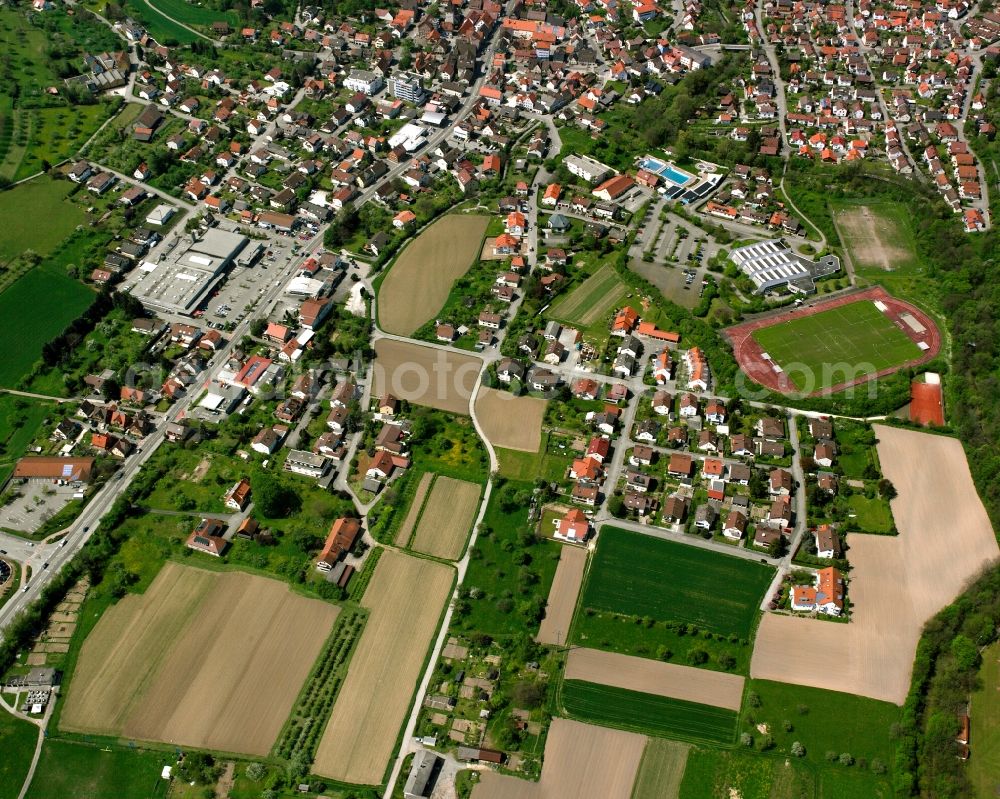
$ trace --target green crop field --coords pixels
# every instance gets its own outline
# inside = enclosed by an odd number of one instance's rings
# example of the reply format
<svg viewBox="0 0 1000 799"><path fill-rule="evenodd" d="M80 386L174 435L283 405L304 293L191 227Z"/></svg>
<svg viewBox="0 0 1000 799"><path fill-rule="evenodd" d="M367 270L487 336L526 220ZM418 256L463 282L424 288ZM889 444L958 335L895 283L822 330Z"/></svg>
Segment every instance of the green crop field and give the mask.
<svg viewBox="0 0 1000 799"><path fill-rule="evenodd" d="M690 747L686 744L659 738L650 738L646 745L638 774L633 788L632 799L676 799L683 776Z"/></svg>
<svg viewBox="0 0 1000 799"><path fill-rule="evenodd" d="M626 294L627 288L611 266L605 265L553 305L550 313L552 317L571 324L589 326L601 320L605 314L611 311Z"/></svg>
<svg viewBox="0 0 1000 799"><path fill-rule="evenodd" d="M27 775L38 737L38 729L32 725L5 712L0 712L0 751L3 755L0 759L0 799L17 799L24 779Z"/></svg>
<svg viewBox="0 0 1000 799"><path fill-rule="evenodd" d="M978 798L995 797L1000 789L1000 644L995 643L983 651L980 678L982 687L972 695L970 718L971 722L971 735L970 742L973 753L968 762L968 775Z"/></svg>
<svg viewBox="0 0 1000 799"><path fill-rule="evenodd" d="M39 763L26 799L53 799L58 796L67 799L145 799L165 796L168 783L159 776L162 766L175 763L173 753L118 749L109 751L92 746L51 739L45 742Z"/></svg>
<svg viewBox="0 0 1000 799"><path fill-rule="evenodd" d="M734 737L737 715L732 711L691 702L575 680L568 680L563 683L561 691L561 704L568 715L579 720L612 727L695 742L730 743Z"/></svg>
<svg viewBox="0 0 1000 799"><path fill-rule="evenodd" d="M29 272L0 294L0 338L8 343L5 355L0 361L0 386L12 387L28 373L41 354L43 345L60 333L92 303L94 296L92 290L59 271L43 265Z"/></svg>
<svg viewBox="0 0 1000 799"><path fill-rule="evenodd" d="M582 594L581 607L664 621L676 621L693 624L711 632L749 639L755 626L759 605L773 575L773 569L755 562L612 527L603 527L599 536L597 550Z"/></svg>
<svg viewBox="0 0 1000 799"><path fill-rule="evenodd" d="M818 390L902 364L921 355L921 351L894 323L878 310L871 301L864 300L759 329L752 334L754 339L785 372L800 390L809 391Z"/></svg>
<svg viewBox="0 0 1000 799"><path fill-rule="evenodd" d="M0 219L3 219L3 234L0 238L0 263L9 261L29 249L41 255L48 255L87 217L81 207L65 200L74 187L74 183L43 177L0 192ZM45 219L45 224L39 224L39 219Z"/></svg>

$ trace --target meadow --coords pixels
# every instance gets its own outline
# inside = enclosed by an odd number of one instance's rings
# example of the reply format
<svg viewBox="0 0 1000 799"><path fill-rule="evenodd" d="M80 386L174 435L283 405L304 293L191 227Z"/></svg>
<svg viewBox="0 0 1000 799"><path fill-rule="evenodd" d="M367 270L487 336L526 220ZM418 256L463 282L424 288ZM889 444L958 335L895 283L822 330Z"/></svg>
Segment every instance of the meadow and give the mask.
<svg viewBox="0 0 1000 799"><path fill-rule="evenodd" d="M7 344L6 354L0 362L0 386L14 386L28 373L41 354L43 345L60 333L90 305L94 297L92 290L57 269L43 265L29 272L0 294L0 336Z"/></svg>
<svg viewBox="0 0 1000 799"><path fill-rule="evenodd" d="M815 796L815 777L805 765L794 759L783 761L749 752L696 748L689 753L679 794L680 799L732 799L737 796L741 799L802 799ZM858 795L870 799L868 793ZM829 799L824 792L823 799Z"/></svg>
<svg viewBox="0 0 1000 799"><path fill-rule="evenodd" d="M919 357L922 350L870 301L859 301L756 330L752 336L774 362L783 367L791 380L802 390L815 390L830 387L858 375L874 373Z"/></svg>
<svg viewBox="0 0 1000 799"><path fill-rule="evenodd" d="M995 643L983 651L980 675L981 687L972 696L970 713L971 727L970 745L972 753L967 766L967 773L978 797L994 797L1000 784L1000 689L1000 644Z"/></svg>
<svg viewBox="0 0 1000 799"><path fill-rule="evenodd" d="M737 714L729 710L676 699L574 680L565 680L562 686L560 696L562 706L569 716L586 722L653 735L666 736L683 741L728 744L734 739Z"/></svg>
<svg viewBox="0 0 1000 799"><path fill-rule="evenodd" d="M599 321L617 305L627 292L627 288L610 265L605 265L553 305L549 315L554 318L567 323L587 327Z"/></svg>
<svg viewBox="0 0 1000 799"><path fill-rule="evenodd" d="M715 633L750 639L758 616L758 607L774 571L757 563L612 527L604 527L601 531L597 548L582 596L581 607L662 621L677 621L692 624Z"/></svg>
<svg viewBox="0 0 1000 799"><path fill-rule="evenodd" d="M77 226L85 221L86 215L79 205L65 201L75 186L72 182L43 177L0 192L0 216L4 221L3 235L0 239L0 263L6 263L29 249L43 256L50 254ZM39 219L44 219L46 224L39 224Z"/></svg>
<svg viewBox="0 0 1000 799"><path fill-rule="evenodd" d="M755 725L766 724L775 744L775 752L787 755L793 742L798 741L806 747L805 761L820 766L826 765L826 753L832 751L839 755L848 751L856 760L865 759L871 764L878 760L889 770L894 762L894 748L891 738L891 726L902 718L900 708L893 704L844 693L763 680L751 680L747 688L748 701L744 705L741 729L756 736L760 734Z"/></svg>
<svg viewBox="0 0 1000 799"><path fill-rule="evenodd" d="M168 753L131 749L114 749L50 738L45 742L37 770L25 799L52 799L56 797L72 797L76 799L150 799L166 796L168 783L160 777L162 766L174 763L175 757Z"/></svg>
<svg viewBox="0 0 1000 799"><path fill-rule="evenodd" d="M12 395L2 394L0 398L0 485L4 484L8 475L12 472L14 464L25 452L27 447L38 434L43 420L55 411L55 405L16 397Z"/></svg>
<svg viewBox="0 0 1000 799"><path fill-rule="evenodd" d="M20 789L29 769L38 737L37 728L27 722L13 716L4 711L0 711L0 752L4 753L0 761L0 799L17 799Z"/></svg>
<svg viewBox="0 0 1000 799"><path fill-rule="evenodd" d="M847 499L853 519L862 531L886 534L891 533L893 528L893 519L889 503L884 499L878 496L870 498L860 493L854 493Z"/></svg>
<svg viewBox="0 0 1000 799"><path fill-rule="evenodd" d="M182 23L193 26L208 26L217 21L227 21L233 26L239 25L238 16L233 12L223 12L185 0L150 0L150 4L157 10Z"/></svg>

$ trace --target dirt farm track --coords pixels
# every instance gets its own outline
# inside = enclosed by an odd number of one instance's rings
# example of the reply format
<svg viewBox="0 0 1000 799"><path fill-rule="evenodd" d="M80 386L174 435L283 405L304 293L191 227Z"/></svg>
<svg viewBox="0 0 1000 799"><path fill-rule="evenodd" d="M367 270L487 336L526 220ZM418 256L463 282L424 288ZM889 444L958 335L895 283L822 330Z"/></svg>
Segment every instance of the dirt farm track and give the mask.
<svg viewBox="0 0 1000 799"><path fill-rule="evenodd" d="M844 295L830 300L817 302L791 311L784 309L777 313L723 330L732 345L735 358L741 370L752 380L770 390L786 394L797 394L799 390L784 372L776 372L771 362L764 357L764 351L753 337L755 331L816 314L841 306L861 301L878 301L887 305L886 315L915 342L927 344L927 348L919 358L846 382L813 392L810 396L835 393L849 387L891 374L901 369L927 362L937 356L941 348L941 335L935 323L926 313L909 303L894 298L880 287L874 287ZM917 334L899 320L906 314L912 315L923 327L925 332Z"/></svg>
<svg viewBox="0 0 1000 799"><path fill-rule="evenodd" d="M848 535L852 568L848 591L853 609L849 625L765 612L758 631L751 664L750 676L858 694L899 704L905 701L920 631L926 621L962 591L969 579L1000 556L990 521L973 485L963 448L957 439L908 430L875 425L879 457L885 477L892 481L899 495L891 504L899 536ZM837 664L837 668L821 668L816 664Z"/></svg>
<svg viewBox="0 0 1000 799"><path fill-rule="evenodd" d="M409 243L389 270L378 292L378 311L380 326L387 332L404 336L410 336L422 325L433 318L444 305L455 280L466 273L479 253L481 242L489 221L487 216L449 214L430 225Z"/></svg>
<svg viewBox="0 0 1000 799"><path fill-rule="evenodd" d="M334 605L296 595L283 582L238 572L217 573L168 562L144 594L127 596L105 613L84 643L69 689L60 725L66 730L110 735L261 756L269 753L315 660L332 629L340 609Z"/></svg>

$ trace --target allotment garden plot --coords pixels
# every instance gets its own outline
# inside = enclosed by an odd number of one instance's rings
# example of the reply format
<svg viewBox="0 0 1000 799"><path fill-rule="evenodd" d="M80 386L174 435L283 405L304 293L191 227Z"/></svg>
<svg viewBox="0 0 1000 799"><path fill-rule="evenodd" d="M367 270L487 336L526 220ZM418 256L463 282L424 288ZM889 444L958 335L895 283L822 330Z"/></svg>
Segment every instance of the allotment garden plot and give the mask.
<svg viewBox="0 0 1000 799"><path fill-rule="evenodd" d="M386 332L406 336L412 335L418 328L432 319L444 305L455 281L467 272L477 255L489 221L488 217L471 215L449 214L428 227L404 249L385 277L378 292L378 315L380 325Z"/></svg>
<svg viewBox="0 0 1000 799"><path fill-rule="evenodd" d="M262 756L270 751L311 668L334 625L339 607L296 595L282 582L238 572L217 573L168 562L144 594L127 596L106 612L83 644L59 726L70 731L111 735Z"/></svg>
<svg viewBox="0 0 1000 799"><path fill-rule="evenodd" d="M581 602L582 608L662 621L685 622L715 633L748 639L752 635L760 603L773 575L773 569L755 562L612 527L603 527L599 536L597 550L586 581Z"/></svg>

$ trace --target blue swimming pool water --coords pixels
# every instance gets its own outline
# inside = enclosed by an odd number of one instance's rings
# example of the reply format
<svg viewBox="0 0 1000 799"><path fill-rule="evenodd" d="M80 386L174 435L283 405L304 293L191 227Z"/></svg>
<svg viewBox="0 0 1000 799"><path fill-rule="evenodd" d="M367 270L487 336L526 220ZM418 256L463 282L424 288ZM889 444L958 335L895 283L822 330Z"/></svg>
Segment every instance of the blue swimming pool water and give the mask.
<svg viewBox="0 0 1000 799"><path fill-rule="evenodd" d="M691 182L694 178L692 176L680 171L657 159L650 157L646 157L641 163L642 168L648 171L661 176L670 182L677 186L684 186Z"/></svg>

